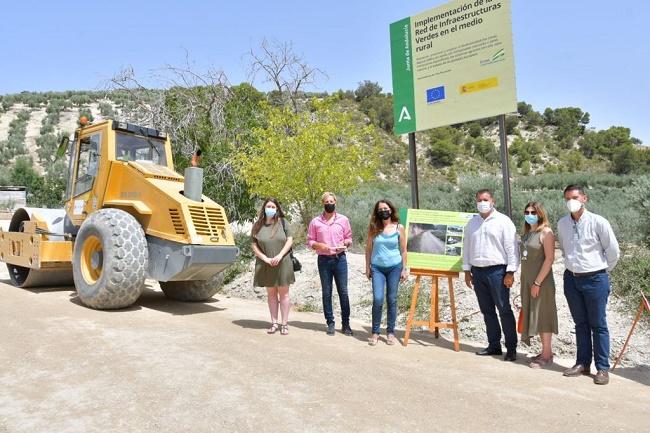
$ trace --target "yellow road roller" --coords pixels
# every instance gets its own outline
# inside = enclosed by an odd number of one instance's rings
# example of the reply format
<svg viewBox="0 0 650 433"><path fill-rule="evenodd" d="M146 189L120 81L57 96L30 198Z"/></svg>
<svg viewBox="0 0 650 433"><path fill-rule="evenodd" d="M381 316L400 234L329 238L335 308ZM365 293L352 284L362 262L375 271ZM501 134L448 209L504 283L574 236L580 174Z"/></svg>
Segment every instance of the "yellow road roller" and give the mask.
<svg viewBox="0 0 650 433"><path fill-rule="evenodd" d="M64 209L19 208L14 212L7 231L0 230L0 261L6 262L12 283L19 287L74 285L82 303L95 309L115 309L127 307L140 297L146 277L159 281L166 298L184 301L204 301L218 291L223 280L223 270L236 260L238 250L224 210L221 206L202 194L202 168L188 167L183 176L174 171L170 141L165 132L125 122L106 120L78 128L72 141L65 137L58 151L65 154L70 143L69 172Z"/></svg>

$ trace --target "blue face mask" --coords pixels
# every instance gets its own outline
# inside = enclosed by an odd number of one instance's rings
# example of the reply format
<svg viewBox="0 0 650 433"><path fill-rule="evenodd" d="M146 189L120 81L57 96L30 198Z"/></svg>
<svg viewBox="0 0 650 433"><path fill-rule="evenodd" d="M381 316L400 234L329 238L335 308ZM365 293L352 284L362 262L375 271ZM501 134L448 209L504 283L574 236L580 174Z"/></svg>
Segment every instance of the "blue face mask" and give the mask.
<svg viewBox="0 0 650 433"><path fill-rule="evenodd" d="M273 217L276 215L276 209L274 208L265 208L265 213L266 217L272 218Z"/></svg>
<svg viewBox="0 0 650 433"><path fill-rule="evenodd" d="M530 225L534 225L538 223L538 217L537 215L527 214L529 215L524 215L525 221Z"/></svg>

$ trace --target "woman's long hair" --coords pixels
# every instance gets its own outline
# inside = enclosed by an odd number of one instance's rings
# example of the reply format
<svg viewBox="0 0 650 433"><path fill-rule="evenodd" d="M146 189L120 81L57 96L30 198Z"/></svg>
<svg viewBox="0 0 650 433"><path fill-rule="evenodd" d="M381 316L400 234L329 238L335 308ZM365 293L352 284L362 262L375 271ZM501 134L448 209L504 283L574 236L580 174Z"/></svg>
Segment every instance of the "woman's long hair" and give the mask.
<svg viewBox="0 0 650 433"><path fill-rule="evenodd" d="M537 201L531 201L524 206L524 211L530 207L531 207L537 212L538 222L536 231L541 231L545 228L550 226L546 213L541 203ZM532 228L530 224L528 224L524 219L523 234L526 234L530 232Z"/></svg>
<svg viewBox="0 0 650 433"><path fill-rule="evenodd" d="M384 227L383 221L378 215L378 209L380 204L386 204L390 208L391 212L391 221L395 223L399 223L399 217L396 208L389 200L383 199L376 202L374 206L369 225L368 230L368 236L373 238L383 231Z"/></svg>
<svg viewBox="0 0 650 433"><path fill-rule="evenodd" d="M258 214L258 218L255 222L252 228L251 233L252 237L256 239L256 236L264 225L266 221L265 209L267 203L271 202L276 205L276 213L273 219L273 227L271 237L274 236L278 228L277 223L279 219L285 216L279 203L275 198L270 197L265 199L260 210Z"/></svg>

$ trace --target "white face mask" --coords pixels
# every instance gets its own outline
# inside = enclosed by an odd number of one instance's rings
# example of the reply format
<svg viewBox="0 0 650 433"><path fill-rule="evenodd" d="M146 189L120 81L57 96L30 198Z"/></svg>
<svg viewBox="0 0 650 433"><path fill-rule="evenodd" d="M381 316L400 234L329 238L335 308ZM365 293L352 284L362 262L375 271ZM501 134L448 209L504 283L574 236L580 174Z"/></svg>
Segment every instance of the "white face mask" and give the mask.
<svg viewBox="0 0 650 433"><path fill-rule="evenodd" d="M492 204L488 201L479 201L481 202L477 202L477 210L481 213L487 213L491 211L492 209Z"/></svg>
<svg viewBox="0 0 650 433"><path fill-rule="evenodd" d="M578 212L583 206L582 202L576 199L571 199L566 201L566 205L569 211L572 213Z"/></svg>

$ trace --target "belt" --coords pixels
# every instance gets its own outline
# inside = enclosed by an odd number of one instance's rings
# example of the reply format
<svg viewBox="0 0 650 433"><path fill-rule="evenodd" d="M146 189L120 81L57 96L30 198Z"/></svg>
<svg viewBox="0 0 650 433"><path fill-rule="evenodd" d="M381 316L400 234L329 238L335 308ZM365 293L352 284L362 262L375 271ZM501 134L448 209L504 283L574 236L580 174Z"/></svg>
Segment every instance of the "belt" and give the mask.
<svg viewBox="0 0 650 433"><path fill-rule="evenodd" d="M323 254L319 256L323 257L338 258L340 258L342 256L343 256L347 253L343 252L339 252L341 253L338 253L330 255L325 255Z"/></svg>
<svg viewBox="0 0 650 433"><path fill-rule="evenodd" d="M579 273L573 272L567 269L566 272L575 277L587 277L592 276L606 272L606 269L603 269L595 271L589 272Z"/></svg>
<svg viewBox="0 0 650 433"><path fill-rule="evenodd" d="M499 265L495 265L485 266L481 267L472 265L471 267L473 268L482 269L489 269L501 267L505 267L508 265L502 264L497 264Z"/></svg>

